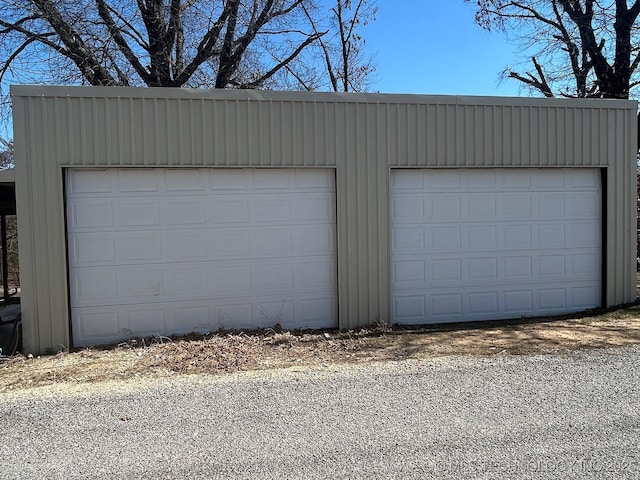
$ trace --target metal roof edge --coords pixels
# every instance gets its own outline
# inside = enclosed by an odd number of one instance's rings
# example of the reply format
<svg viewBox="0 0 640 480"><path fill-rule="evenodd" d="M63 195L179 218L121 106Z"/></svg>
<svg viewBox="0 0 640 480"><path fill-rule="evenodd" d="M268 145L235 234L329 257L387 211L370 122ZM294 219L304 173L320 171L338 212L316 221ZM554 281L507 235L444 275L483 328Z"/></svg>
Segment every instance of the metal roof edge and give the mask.
<svg viewBox="0 0 640 480"><path fill-rule="evenodd" d="M554 107L589 108L638 109L638 102L634 100L618 99L520 97L449 95L391 93L357 93L257 90L205 89L159 87L101 87L79 86L10 85L11 97L32 97L109 98L176 99L228 100L233 101L267 101L300 102L392 104L464 105L493 106Z"/></svg>

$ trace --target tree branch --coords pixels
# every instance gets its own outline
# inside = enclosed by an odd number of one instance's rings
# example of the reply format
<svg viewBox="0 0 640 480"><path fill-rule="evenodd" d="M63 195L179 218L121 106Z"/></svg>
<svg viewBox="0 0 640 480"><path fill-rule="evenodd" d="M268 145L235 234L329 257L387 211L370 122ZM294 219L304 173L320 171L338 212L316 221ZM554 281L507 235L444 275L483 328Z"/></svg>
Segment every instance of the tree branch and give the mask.
<svg viewBox="0 0 640 480"><path fill-rule="evenodd" d="M16 29L21 26L25 23L31 21L38 20L39 17L33 15L26 17L22 18L12 23L2 22L3 25L10 25L3 30L0 30L0 35L8 34L13 31L20 31Z"/></svg>
<svg viewBox="0 0 640 480"><path fill-rule="evenodd" d="M2 81L6 73L10 68L13 61L32 43L38 41L35 37L30 37L25 40L6 60L2 62L2 68L0 68L0 82Z"/></svg>
<svg viewBox="0 0 640 480"><path fill-rule="evenodd" d="M293 60L310 44L319 38L322 34L310 35L302 44L301 44L286 58L280 62L258 79L252 82L240 86L240 88L257 88L281 69L287 65Z"/></svg>
<svg viewBox="0 0 640 480"><path fill-rule="evenodd" d="M132 51L126 41L121 34L120 30L113 20L105 3L104 0L95 0L98 12L109 32L119 49L127 60L132 66L136 72L148 86L154 86L152 77L143 66L137 57Z"/></svg>
<svg viewBox="0 0 640 480"><path fill-rule="evenodd" d="M219 17L211 28L204 35L197 48L197 53L191 61L182 71L178 77L174 78L173 86L180 86L185 84L202 63L209 59L212 55L214 48L230 12L229 1L225 6Z"/></svg>
<svg viewBox="0 0 640 480"><path fill-rule="evenodd" d="M555 97L547 81L543 70L535 57L532 57L532 61L539 76L537 79L532 73L527 72L528 77L525 77L514 71L509 71L508 76L528 85L538 90L546 97Z"/></svg>
<svg viewBox="0 0 640 480"><path fill-rule="evenodd" d="M327 32L320 34L317 28L316 23L305 5L303 3L302 9L310 24L313 30L314 34L319 35L319 43L324 57L325 65L333 91L336 92L338 91L338 81L334 73L334 69L329 53L328 47L322 39L322 38Z"/></svg>

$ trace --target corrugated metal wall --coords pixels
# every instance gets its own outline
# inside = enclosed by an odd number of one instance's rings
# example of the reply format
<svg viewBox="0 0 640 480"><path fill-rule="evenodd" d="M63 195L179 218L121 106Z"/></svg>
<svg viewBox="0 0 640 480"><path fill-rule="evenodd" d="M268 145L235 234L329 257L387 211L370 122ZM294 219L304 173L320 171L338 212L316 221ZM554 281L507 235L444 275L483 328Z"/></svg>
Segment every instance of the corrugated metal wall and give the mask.
<svg viewBox="0 0 640 480"><path fill-rule="evenodd" d="M78 166L237 166L266 167L313 166L336 168L338 213L339 316L342 328L390 320L389 171L396 167L602 167L606 177L606 306L635 301L635 194L636 102L628 101L359 94L160 89L13 86L21 274L25 346L35 352L69 346L63 180L63 167Z"/></svg>

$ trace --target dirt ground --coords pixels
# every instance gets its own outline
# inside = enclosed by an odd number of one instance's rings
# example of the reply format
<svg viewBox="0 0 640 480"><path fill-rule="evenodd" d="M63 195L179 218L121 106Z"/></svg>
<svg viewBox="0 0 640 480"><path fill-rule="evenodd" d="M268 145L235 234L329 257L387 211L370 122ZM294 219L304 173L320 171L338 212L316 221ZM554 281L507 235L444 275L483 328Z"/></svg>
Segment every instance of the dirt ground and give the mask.
<svg viewBox="0 0 640 480"><path fill-rule="evenodd" d="M387 328L378 326L357 331L297 332L281 332L270 329L257 332L239 333L223 333L175 338L160 337L134 340L111 347L90 348L33 358L18 355L0 362L0 393L50 385L77 386L102 382L172 376L182 374L216 374L293 367L318 367L366 362L394 361L452 355L504 355L545 354L587 348L600 348L640 344L640 304L610 312L570 317L502 322L489 322L417 328Z"/></svg>

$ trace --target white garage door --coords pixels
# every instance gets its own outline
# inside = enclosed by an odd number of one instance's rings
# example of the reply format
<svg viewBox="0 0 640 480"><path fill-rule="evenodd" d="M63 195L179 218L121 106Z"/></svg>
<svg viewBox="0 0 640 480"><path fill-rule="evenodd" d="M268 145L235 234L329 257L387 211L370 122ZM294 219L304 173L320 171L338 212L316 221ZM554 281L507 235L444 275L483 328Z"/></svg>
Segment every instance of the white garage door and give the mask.
<svg viewBox="0 0 640 480"><path fill-rule="evenodd" d="M271 327L278 323L287 328L316 328L337 326L335 190L334 172L326 169L113 169L70 169L66 173L70 298L74 344L78 346L117 341L134 336L213 331L220 329Z"/></svg>
<svg viewBox="0 0 640 480"><path fill-rule="evenodd" d="M599 171L592 169L441 169L420 170L396 170L392 172L392 315L395 323L413 324L538 316L584 310L601 305L601 196Z"/></svg>

